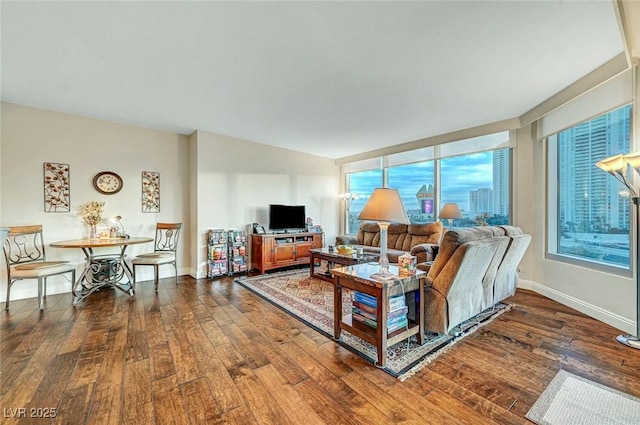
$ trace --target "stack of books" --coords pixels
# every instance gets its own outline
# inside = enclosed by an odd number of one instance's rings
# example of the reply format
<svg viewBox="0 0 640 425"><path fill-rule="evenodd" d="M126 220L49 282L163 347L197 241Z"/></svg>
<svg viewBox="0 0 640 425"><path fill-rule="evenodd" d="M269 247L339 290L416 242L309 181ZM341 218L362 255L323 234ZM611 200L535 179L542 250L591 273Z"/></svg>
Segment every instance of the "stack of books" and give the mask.
<svg viewBox="0 0 640 425"><path fill-rule="evenodd" d="M360 292L354 292L352 304L352 316L354 321L362 323L373 328L377 328L377 298ZM399 330L407 328L408 324L407 314L408 308L405 303L405 296L401 294L389 298L389 306L386 319L387 321L387 333L391 334Z"/></svg>

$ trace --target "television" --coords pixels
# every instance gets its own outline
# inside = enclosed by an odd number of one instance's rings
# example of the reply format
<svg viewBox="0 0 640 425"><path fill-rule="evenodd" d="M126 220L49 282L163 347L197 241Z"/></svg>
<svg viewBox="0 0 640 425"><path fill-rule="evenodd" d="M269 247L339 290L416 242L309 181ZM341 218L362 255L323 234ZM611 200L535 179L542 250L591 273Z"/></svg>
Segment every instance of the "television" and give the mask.
<svg viewBox="0 0 640 425"><path fill-rule="evenodd" d="M305 206L301 205L296 206L290 205L271 204L269 207L269 229L275 231L279 230L300 229L306 229L306 219Z"/></svg>

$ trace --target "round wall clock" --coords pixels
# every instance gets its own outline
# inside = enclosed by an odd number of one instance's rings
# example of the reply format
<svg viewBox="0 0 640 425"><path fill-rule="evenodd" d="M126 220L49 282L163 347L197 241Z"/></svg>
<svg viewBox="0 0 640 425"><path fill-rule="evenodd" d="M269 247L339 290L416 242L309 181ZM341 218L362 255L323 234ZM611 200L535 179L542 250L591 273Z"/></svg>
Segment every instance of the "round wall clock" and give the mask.
<svg viewBox="0 0 640 425"><path fill-rule="evenodd" d="M109 195L117 193L121 190L123 186L123 182L121 177L117 174L113 172L109 171L104 171L95 175L93 181L93 185L96 190L101 193Z"/></svg>

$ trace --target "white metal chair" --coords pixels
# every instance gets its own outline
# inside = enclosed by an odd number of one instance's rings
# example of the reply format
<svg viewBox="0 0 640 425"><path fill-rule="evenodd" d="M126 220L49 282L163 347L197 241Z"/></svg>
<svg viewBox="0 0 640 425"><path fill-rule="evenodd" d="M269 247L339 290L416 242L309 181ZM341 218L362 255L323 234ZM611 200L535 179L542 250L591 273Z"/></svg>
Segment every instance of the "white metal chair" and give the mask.
<svg viewBox="0 0 640 425"><path fill-rule="evenodd" d="M15 282L20 280L37 279L38 283L38 297L40 310L44 310L44 299L46 295L46 279L51 276L70 273L72 292L75 281L76 266L66 261L46 261L45 248L43 241L43 225L31 225L29 226L21 226L9 227L9 234L3 246L4 255L7 265L7 295L5 309L9 309L10 295L10 289Z"/></svg>
<svg viewBox="0 0 640 425"><path fill-rule="evenodd" d="M154 281L156 293L158 289L159 273L159 265L172 264L174 267L176 284L178 283L177 276L177 271L176 254L178 245L178 241L182 223L157 223L154 249L154 253L148 253L139 255L132 260L134 284L136 281L136 266L154 266Z"/></svg>

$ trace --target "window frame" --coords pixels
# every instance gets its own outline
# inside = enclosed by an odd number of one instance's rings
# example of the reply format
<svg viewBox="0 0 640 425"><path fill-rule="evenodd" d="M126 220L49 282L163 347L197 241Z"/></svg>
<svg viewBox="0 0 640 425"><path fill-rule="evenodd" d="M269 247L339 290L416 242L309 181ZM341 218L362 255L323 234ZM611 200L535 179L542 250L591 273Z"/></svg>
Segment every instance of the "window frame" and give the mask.
<svg viewBox="0 0 640 425"><path fill-rule="evenodd" d="M627 106L631 105L630 117L629 150L634 152L633 141L633 122L634 106L632 103L614 107L599 114L585 119L544 138L543 143L543 152L546 171L545 176L545 190L546 208L544 228L545 232L545 259L581 267L598 272L602 272L622 277L633 277L634 263L634 249L636 228L637 224L635 220L632 206L629 211L629 266L616 265L558 252L559 248L558 236L560 224L558 219L560 212L560 177L558 172L559 162L558 154L559 146L558 136L560 133Z"/></svg>
<svg viewBox="0 0 640 425"><path fill-rule="evenodd" d="M458 155L439 157L418 162L433 162L433 182L435 188L434 201L434 216L436 221L440 221L437 216L442 207L442 201L441 184L442 180L441 171L441 161L446 159L471 155L482 152L490 152L507 150L507 156L509 161L508 184L509 203L508 206L508 221L511 225L514 220L514 215L513 211L514 205L514 173L515 169L514 158L514 146L500 147L493 149L488 149L483 151L469 152ZM356 170L342 173L344 187L348 193L352 191L350 179L351 175L374 170L380 170L382 178L380 187L388 187L389 173L389 169L401 166L401 164L395 165L386 165L386 161L379 161L379 167L375 168L360 170ZM353 235L357 234L357 229L349 229L349 221L344 203L341 203L341 212L342 221L341 226L345 234ZM509 138L513 137L510 134Z"/></svg>

